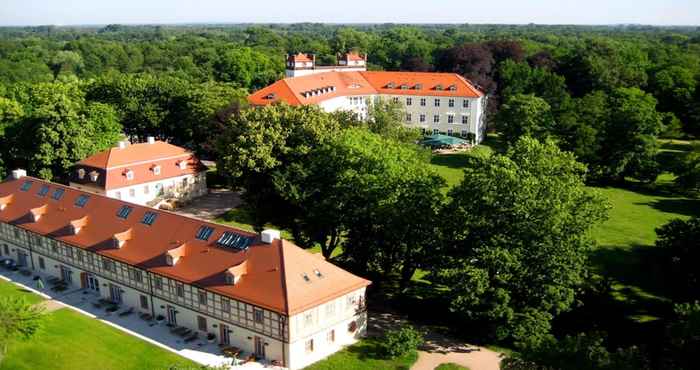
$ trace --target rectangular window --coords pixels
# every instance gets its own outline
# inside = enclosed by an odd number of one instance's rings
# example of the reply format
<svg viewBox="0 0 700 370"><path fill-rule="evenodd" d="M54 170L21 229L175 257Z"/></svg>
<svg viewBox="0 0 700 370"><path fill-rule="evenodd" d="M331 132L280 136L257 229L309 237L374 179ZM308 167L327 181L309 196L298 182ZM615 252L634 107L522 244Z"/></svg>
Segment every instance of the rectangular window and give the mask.
<svg viewBox="0 0 700 370"><path fill-rule="evenodd" d="M425 98L421 98L420 101L420 105L422 106L426 106L426 100Z"/></svg>
<svg viewBox="0 0 700 370"><path fill-rule="evenodd" d="M440 121L440 116L438 115L434 115L434 117L433 122L435 123L439 123Z"/></svg>
<svg viewBox="0 0 700 370"><path fill-rule="evenodd" d="M313 318L312 313L309 312L304 315L304 327L310 327L313 323Z"/></svg>
<svg viewBox="0 0 700 370"><path fill-rule="evenodd" d="M162 290L163 288L163 282L161 277L155 277L154 280L155 289Z"/></svg>
<svg viewBox="0 0 700 370"><path fill-rule="evenodd" d="M263 310L258 309L254 308L254 319L255 323L257 323L262 324L264 320L263 319Z"/></svg>
<svg viewBox="0 0 700 370"><path fill-rule="evenodd" d="M142 309L147 309L149 308L147 296L143 295L140 295L140 305Z"/></svg>
<svg viewBox="0 0 700 370"><path fill-rule="evenodd" d="M116 199L120 199L122 198L121 194L122 193L118 191L116 192L115 193L115 197Z"/></svg>
<svg viewBox="0 0 700 370"><path fill-rule="evenodd" d="M393 97L392 99L393 103L399 103L399 98L397 97Z"/></svg>
<svg viewBox="0 0 700 370"><path fill-rule="evenodd" d="M434 106L436 107L440 107L440 99L434 99Z"/></svg>
<svg viewBox="0 0 700 370"><path fill-rule="evenodd" d="M33 182L28 180L24 182L20 189L20 190L24 192L29 191L33 184Z"/></svg>
<svg viewBox="0 0 700 370"><path fill-rule="evenodd" d="M44 197L49 191L49 186L47 185L42 185L38 193L39 196Z"/></svg>
<svg viewBox="0 0 700 370"><path fill-rule="evenodd" d="M142 272L138 270L134 269L132 269L132 279L139 283L142 283L143 279L142 278Z"/></svg>
<svg viewBox="0 0 700 370"><path fill-rule="evenodd" d="M464 124L468 124L469 122L469 116L463 115L461 119L463 125Z"/></svg>
<svg viewBox="0 0 700 370"><path fill-rule="evenodd" d="M454 123L454 115L448 115L447 117L449 125L450 124Z"/></svg>
<svg viewBox="0 0 700 370"><path fill-rule="evenodd" d="M124 205L118 210L117 215L118 217L123 219L127 219L130 214L133 210L133 207L125 205Z"/></svg>
<svg viewBox="0 0 700 370"><path fill-rule="evenodd" d="M206 305L207 303L207 295L206 291L199 291L198 294L198 300L200 305Z"/></svg>
<svg viewBox="0 0 700 370"><path fill-rule="evenodd" d="M77 258L79 262L83 262L84 260L84 252L82 250L78 250L77 254Z"/></svg>
<svg viewBox="0 0 700 370"><path fill-rule="evenodd" d="M412 120L412 118L411 113L407 113L406 116L406 122L411 122Z"/></svg>
<svg viewBox="0 0 700 370"><path fill-rule="evenodd" d="M65 253L68 258L72 259L73 257L73 249L71 247L67 247L66 245L65 249Z"/></svg>
<svg viewBox="0 0 700 370"><path fill-rule="evenodd" d="M331 317L335 315L335 302L332 302L326 305L326 317Z"/></svg>
<svg viewBox="0 0 700 370"><path fill-rule="evenodd" d="M448 133L449 136L452 136L453 132L453 131L452 129L448 129L447 133Z"/></svg>
<svg viewBox="0 0 700 370"><path fill-rule="evenodd" d="M450 107L454 107L455 103L455 100L453 99L449 99L448 102L448 106Z"/></svg>
<svg viewBox="0 0 700 370"><path fill-rule="evenodd" d="M145 185L143 190L144 192L144 194L149 194L150 190L150 186L149 185Z"/></svg>
<svg viewBox="0 0 700 370"><path fill-rule="evenodd" d="M81 195L76 199L75 203L75 207L76 206L81 208L84 207L89 199L89 196L87 195Z"/></svg>
<svg viewBox="0 0 700 370"><path fill-rule="evenodd" d="M129 196L132 197L132 198L136 196L136 190L134 188L130 188L132 189L129 189Z"/></svg>
<svg viewBox="0 0 700 370"><path fill-rule="evenodd" d="M412 104L412 99L413 98L410 97L406 98L406 104L407 106L411 106Z"/></svg>
<svg viewBox="0 0 700 370"><path fill-rule="evenodd" d="M177 283L176 286L176 293L178 297L183 298L184 298L184 285L179 283Z"/></svg>
<svg viewBox="0 0 700 370"><path fill-rule="evenodd" d="M39 257L38 259L39 265L39 266L43 271L45 268L45 262L43 258L44 257Z"/></svg>
<svg viewBox="0 0 700 370"><path fill-rule="evenodd" d="M328 343L333 343L335 340L335 334L334 330L330 330L327 334L327 336L326 338Z"/></svg>
<svg viewBox="0 0 700 370"><path fill-rule="evenodd" d="M206 318L205 318L201 316L197 316L198 325L198 329L201 331L207 331L207 323Z"/></svg>
<svg viewBox="0 0 700 370"><path fill-rule="evenodd" d="M463 108L469 108L469 100L465 99L463 101Z"/></svg>
<svg viewBox="0 0 700 370"><path fill-rule="evenodd" d="M467 135L467 131L466 130L462 130L461 132L461 136L464 137L468 136Z"/></svg>
<svg viewBox="0 0 700 370"><path fill-rule="evenodd" d="M305 350L308 354L309 353L314 351L314 344L313 339L310 339L305 342Z"/></svg>
<svg viewBox="0 0 700 370"><path fill-rule="evenodd" d="M212 234L214 230L213 228L206 226L201 226L196 235L196 239L207 241Z"/></svg>
<svg viewBox="0 0 700 370"><path fill-rule="evenodd" d="M146 225L152 225L154 222L157 216L157 213L149 211L147 211L144 215L143 220L142 218L142 223Z"/></svg>
<svg viewBox="0 0 700 370"><path fill-rule="evenodd" d="M57 189L55 189L51 197L52 199L56 200L60 200L62 197L65 191L65 189L59 188Z"/></svg>
<svg viewBox="0 0 700 370"><path fill-rule="evenodd" d="M110 260L106 259L103 259L103 269L109 272L115 272L116 270L116 266L114 262Z"/></svg>
<svg viewBox="0 0 700 370"><path fill-rule="evenodd" d="M420 115L419 119L421 123L424 123L426 120L426 115L424 114L420 114Z"/></svg>
<svg viewBox="0 0 700 370"><path fill-rule="evenodd" d="M439 130L437 129L433 129L433 134L437 135L438 133L439 135Z"/></svg>
<svg viewBox="0 0 700 370"><path fill-rule="evenodd" d="M222 297L221 303L222 309L222 311L226 313L230 313L231 309L230 300Z"/></svg>

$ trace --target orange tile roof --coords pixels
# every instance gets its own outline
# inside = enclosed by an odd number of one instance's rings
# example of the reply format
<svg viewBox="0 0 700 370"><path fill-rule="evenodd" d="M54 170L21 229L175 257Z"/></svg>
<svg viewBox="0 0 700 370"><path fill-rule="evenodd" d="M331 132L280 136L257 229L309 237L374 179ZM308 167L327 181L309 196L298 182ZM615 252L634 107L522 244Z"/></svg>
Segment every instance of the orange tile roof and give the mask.
<svg viewBox="0 0 700 370"><path fill-rule="evenodd" d="M295 54L290 56L290 59L296 62L312 62L313 60L306 54L300 52L300 53Z"/></svg>
<svg viewBox="0 0 700 370"><path fill-rule="evenodd" d="M29 177L0 183L0 198L5 205L0 212L0 221L28 230L101 255L235 299L287 315L292 315L369 285L369 281L356 276L284 240L276 240L271 244L264 244L256 234L226 226L207 222L141 206ZM219 246L217 242L224 232L232 232L252 239L251 247L242 251ZM226 272L245 261L246 272L235 285L226 284ZM198 240L195 236L202 225L215 229L208 241ZM179 259L174 266L167 265L165 254L176 248ZM126 219L116 217L118 211L124 204L134 208ZM151 226L141 222L146 212L155 212L157 217ZM75 201L81 194L91 197L83 207L76 206ZM32 209L44 209L38 221L31 220ZM37 195L41 185L48 185L52 190L45 196ZM53 200L50 195L59 188L65 191L60 200ZM27 181L33 181L32 187L26 192L19 189ZM116 235L122 243L120 248L114 241ZM315 276L315 268L321 273L322 277ZM73 233L75 226L79 226L79 233ZM303 279L305 273L311 281Z"/></svg>
<svg viewBox="0 0 700 370"><path fill-rule="evenodd" d="M131 144L122 149L115 147L96 154L82 160L75 165L70 175L71 181L87 185L96 185L107 190L115 189L159 180L191 174L195 174L206 170L205 166L188 150L162 141L156 141L152 144L146 143ZM88 173L96 169L99 174L97 183L90 181ZM77 176L77 172L80 168L85 169L85 176L82 180ZM160 174L156 175L152 169L156 166L161 166ZM129 180L125 174L130 170L134 173L133 179ZM184 169L179 167L179 161L186 161L187 163Z"/></svg>
<svg viewBox="0 0 700 370"><path fill-rule="evenodd" d="M265 105L277 102L284 102L291 105L300 105L317 104L322 101L341 96L386 94L397 95L442 96L467 97L477 98L484 95L468 81L457 74L451 73L400 72L374 71L372 72L327 72L295 77L286 78L278 81L248 96L249 103L253 105ZM316 95L303 96L307 92L312 92L325 87L334 87L333 92L322 92ZM401 85L406 85L407 89L402 89ZM420 89L415 88L420 85Z"/></svg>
<svg viewBox="0 0 700 370"><path fill-rule="evenodd" d="M345 59L349 61L364 61L365 59L365 58L357 53L351 52L344 55Z"/></svg>

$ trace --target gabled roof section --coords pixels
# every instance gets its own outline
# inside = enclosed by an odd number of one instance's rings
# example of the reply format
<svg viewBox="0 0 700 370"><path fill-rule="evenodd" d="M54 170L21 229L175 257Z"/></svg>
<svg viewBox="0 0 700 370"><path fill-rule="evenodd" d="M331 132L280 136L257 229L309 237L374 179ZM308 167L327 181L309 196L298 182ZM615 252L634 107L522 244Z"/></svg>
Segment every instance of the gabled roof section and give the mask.
<svg viewBox="0 0 700 370"><path fill-rule="evenodd" d="M286 241L275 239L269 244L263 243L257 234L223 225L186 217L170 212L137 205L37 179L27 177L19 179L11 179L0 183L0 200L12 199L0 213L0 221L130 265L241 301L286 315L291 315L338 297L369 284L367 280L355 276ZM64 194L59 200L47 202L32 191L20 191L21 186L28 179L34 182L35 186L48 185L52 191L63 188ZM252 243L247 249L225 248L218 246L217 242L226 231L252 239ZM196 233L203 225L212 228L213 233L207 241L196 239ZM157 212L157 222L147 226L141 222L147 212ZM134 208L126 220L115 216L124 204ZM245 275L235 285L227 282L226 275L229 271ZM90 200L82 207L73 206L80 195L90 195ZM174 265L167 265L165 256L169 253L181 257ZM41 217L35 221L27 217L33 209ZM323 279L314 275L314 269L322 271ZM303 279L303 272L312 278L309 283ZM68 229L81 228L77 234Z"/></svg>
<svg viewBox="0 0 700 370"><path fill-rule="evenodd" d="M153 143L143 143L131 144L122 149L117 147L103 151L82 160L78 164L89 166L94 168L107 169L143 162L154 161L181 156L185 157L192 154L187 149L176 146L163 141L156 141Z"/></svg>
<svg viewBox="0 0 700 370"><path fill-rule="evenodd" d="M399 72L377 71L359 71L355 72L327 72L295 77L291 77L280 80L248 96L249 103L256 106L266 105L277 102L284 102L291 105L302 105L317 104L326 100L341 96L370 95L382 94L393 95L444 96L475 98L485 95L464 78L454 73Z"/></svg>

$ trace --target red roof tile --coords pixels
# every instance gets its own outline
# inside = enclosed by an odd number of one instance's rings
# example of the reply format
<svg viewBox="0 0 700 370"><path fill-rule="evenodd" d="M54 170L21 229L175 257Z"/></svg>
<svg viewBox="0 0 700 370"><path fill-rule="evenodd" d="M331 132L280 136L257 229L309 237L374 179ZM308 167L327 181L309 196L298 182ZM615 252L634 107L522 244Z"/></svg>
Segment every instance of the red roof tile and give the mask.
<svg viewBox="0 0 700 370"><path fill-rule="evenodd" d="M367 280L357 277L285 240L276 240L271 244L262 243L256 234L222 225L210 223L164 211L152 209L33 178L27 177L0 183L0 198L5 206L0 212L0 221L56 239L79 248L91 251L168 277L283 314L292 315L371 284ZM225 231L253 239L249 248L243 251L218 246L217 241ZM226 272L245 261L245 273L235 285L226 283ZM66 190L60 200L54 200L48 195L42 197L36 193L43 184ZM215 231L206 242L195 238L202 225L212 227ZM173 267L165 263L165 254L174 249L180 258ZM134 208L124 220L115 215L124 204ZM155 212L157 217L151 226L141 222L146 212ZM34 223L29 216L32 209L43 209L41 217ZM76 206L75 201L81 194L91 197L83 207ZM27 180L34 184L27 192L19 189ZM118 248L114 242L115 236L124 243ZM76 235L71 229L71 225L81 228ZM315 276L314 269L320 270L322 277ZM303 273L312 278L307 282L303 277Z"/></svg>
<svg viewBox="0 0 700 370"><path fill-rule="evenodd" d="M248 96L249 103L253 105L265 105L276 102L284 102L291 105L300 105L317 104L322 101L341 96L386 94L397 95L441 96L469 97L478 98L484 94L462 77L453 73L402 72L370 71L365 72L326 72L296 77L284 78ZM327 87L335 87L333 91L314 94L314 92ZM309 91L313 94L305 96ZM402 89L403 84L406 88Z"/></svg>

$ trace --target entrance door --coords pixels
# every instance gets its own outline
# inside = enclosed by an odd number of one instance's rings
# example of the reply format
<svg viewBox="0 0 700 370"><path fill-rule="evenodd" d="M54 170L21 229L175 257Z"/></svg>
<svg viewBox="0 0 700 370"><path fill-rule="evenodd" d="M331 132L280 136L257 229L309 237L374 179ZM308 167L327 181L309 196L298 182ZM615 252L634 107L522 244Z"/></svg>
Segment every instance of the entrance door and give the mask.
<svg viewBox="0 0 700 370"><path fill-rule="evenodd" d="M86 284L87 288L96 292L100 292L100 286L99 281L94 275L90 274L88 274L86 278Z"/></svg>
<svg viewBox="0 0 700 370"><path fill-rule="evenodd" d="M64 266L62 266L60 267L61 273L62 280L69 284L72 284L72 271L68 268Z"/></svg>
<svg viewBox="0 0 700 370"><path fill-rule="evenodd" d="M110 296L111 300L115 303L122 303L121 288L118 286L111 284L110 285Z"/></svg>
<svg viewBox="0 0 700 370"><path fill-rule="evenodd" d="M228 325L220 324L220 344L225 345L229 345L230 343L230 337Z"/></svg>
<svg viewBox="0 0 700 370"><path fill-rule="evenodd" d="M176 312L175 308L172 306L167 306L167 317L168 323L170 323L172 325L177 325Z"/></svg>
<svg viewBox="0 0 700 370"><path fill-rule="evenodd" d="M18 265L22 267L24 267L28 266L27 261L27 257L29 256L23 252L18 250L17 252L18 258Z"/></svg>
<svg viewBox="0 0 700 370"><path fill-rule="evenodd" d="M260 337L256 336L255 339L255 353L256 357L261 358L265 358L265 348L263 339Z"/></svg>

